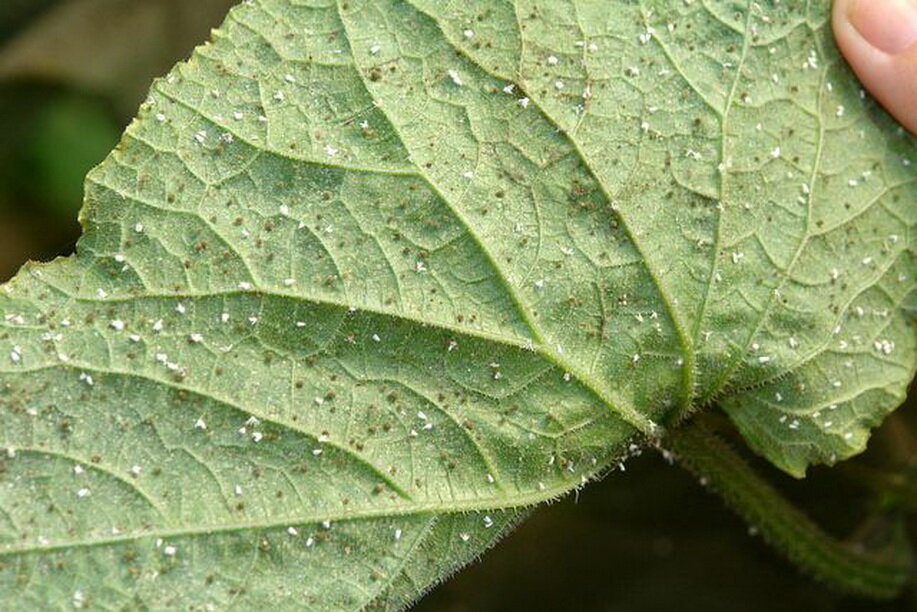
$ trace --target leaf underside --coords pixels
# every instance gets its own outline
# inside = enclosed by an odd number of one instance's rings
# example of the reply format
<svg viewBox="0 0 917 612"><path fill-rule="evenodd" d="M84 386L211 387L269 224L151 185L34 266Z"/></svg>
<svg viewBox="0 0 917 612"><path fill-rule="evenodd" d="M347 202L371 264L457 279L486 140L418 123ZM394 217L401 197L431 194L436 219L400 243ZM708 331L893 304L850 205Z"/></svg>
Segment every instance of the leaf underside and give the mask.
<svg viewBox="0 0 917 612"><path fill-rule="evenodd" d="M487 548L537 503L556 497L604 472L698 408L722 405L752 447L789 473L801 476L809 464L834 462L863 450L870 428L901 402L915 366L914 305L915 144L859 90L830 40L827 3L623 1L249 0L233 11L211 41L156 85L116 151L89 176L77 255L45 265L28 265L0 294L0 602L4 609L84 607L400 607Z"/></svg>

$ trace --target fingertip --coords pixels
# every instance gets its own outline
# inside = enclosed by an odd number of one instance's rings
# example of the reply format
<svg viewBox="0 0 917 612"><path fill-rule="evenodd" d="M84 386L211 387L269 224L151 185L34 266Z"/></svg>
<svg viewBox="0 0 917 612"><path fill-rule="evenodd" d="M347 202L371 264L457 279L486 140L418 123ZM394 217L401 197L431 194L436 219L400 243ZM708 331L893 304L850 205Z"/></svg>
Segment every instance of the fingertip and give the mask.
<svg viewBox="0 0 917 612"><path fill-rule="evenodd" d="M907 130L917 134L917 0L835 0L832 16L832 26L837 44L848 63L866 88Z"/></svg>

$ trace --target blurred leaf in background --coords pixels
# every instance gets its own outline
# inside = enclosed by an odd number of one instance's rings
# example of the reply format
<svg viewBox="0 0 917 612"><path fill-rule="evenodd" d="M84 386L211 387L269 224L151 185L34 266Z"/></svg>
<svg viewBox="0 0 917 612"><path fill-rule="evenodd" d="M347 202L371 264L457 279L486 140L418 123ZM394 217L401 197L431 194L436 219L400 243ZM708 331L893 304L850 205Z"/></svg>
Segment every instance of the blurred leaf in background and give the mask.
<svg viewBox="0 0 917 612"><path fill-rule="evenodd" d="M647 455L582 494L540 511L484 559L424 599L416 609L423 611L582 610L635 612L712 610L767 611L894 611L917 609L913 591L896 601L883 604L843 597L799 574L749 532L746 526L684 471L666 464L658 455ZM45 260L70 251L80 230L76 221L85 173L109 152L156 76L164 73L203 40L236 0L0 0L0 280L8 279L27 258ZM841 535L860 530L861 537L868 537L870 521L896 513L907 515L913 542L917 501L917 425L912 392L908 405L891 417L874 437L868 453L833 470L815 469L806 481L794 481L761 462L757 467L828 529Z"/></svg>
<svg viewBox="0 0 917 612"><path fill-rule="evenodd" d="M219 23L235 0L0 0L0 281L9 278L27 258L45 260L71 251L80 230L75 218L81 204L83 177L109 152L150 87L150 83L207 38L210 28Z"/></svg>
<svg viewBox="0 0 917 612"><path fill-rule="evenodd" d="M58 0L4 0L4 4L0 4L0 43L6 42L6 40L20 30L24 24Z"/></svg>
<svg viewBox="0 0 917 612"><path fill-rule="evenodd" d="M21 32L7 42L0 51L0 81L35 80L59 83L69 88L94 93L108 99L124 121L132 117L149 88L152 79L168 71L177 60L186 57L194 47L206 39L211 28L218 24L236 0L58 0L32 0L32 3L50 5Z"/></svg>
<svg viewBox="0 0 917 612"><path fill-rule="evenodd" d="M76 216L82 196L82 183L87 170L99 162L118 140L121 127L102 99L58 86L29 83L7 84L0 84L0 278L8 278L26 258L47 259L70 250L79 231Z"/></svg>

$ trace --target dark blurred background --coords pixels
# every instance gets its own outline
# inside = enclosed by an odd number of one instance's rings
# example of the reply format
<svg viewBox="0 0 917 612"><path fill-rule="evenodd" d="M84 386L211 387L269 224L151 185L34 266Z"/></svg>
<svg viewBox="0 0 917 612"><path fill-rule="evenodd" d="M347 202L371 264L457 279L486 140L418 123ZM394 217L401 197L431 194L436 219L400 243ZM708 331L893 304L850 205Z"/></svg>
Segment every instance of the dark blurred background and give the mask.
<svg viewBox="0 0 917 612"><path fill-rule="evenodd" d="M428 595L416 608L425 612L442 611L566 610L639 612L713 610L754 611L891 611L917 609L913 588L894 602L874 602L845 596L804 577L749 533L746 526L684 471L651 453L630 462L625 473L616 473L557 504L538 510L526 523L486 556ZM79 229L76 221L85 173L108 153L144 97L152 79L164 73L209 34L235 0L0 0L0 281L7 279L28 259L46 260L72 251ZM846 536L871 519L896 513L906 515L913 535L917 530L909 511L917 507L917 413L912 402L883 425L866 455L832 470L815 469L806 481L794 481L756 461L763 473L831 532ZM721 423L725 436L736 435Z"/></svg>
<svg viewBox="0 0 917 612"><path fill-rule="evenodd" d="M193 47L207 38L210 28L217 26L234 0L0 0L0 280L8 278L27 259L46 259L71 250L79 229L75 219L82 197L83 176L111 150L147 92L152 79L167 72L176 61L187 56Z"/></svg>

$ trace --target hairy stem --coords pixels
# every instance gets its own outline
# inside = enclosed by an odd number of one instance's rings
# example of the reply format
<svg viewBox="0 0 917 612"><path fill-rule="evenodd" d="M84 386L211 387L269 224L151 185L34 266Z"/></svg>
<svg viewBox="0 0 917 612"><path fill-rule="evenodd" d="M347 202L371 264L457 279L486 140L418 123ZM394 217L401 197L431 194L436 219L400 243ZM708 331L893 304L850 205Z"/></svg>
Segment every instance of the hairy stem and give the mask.
<svg viewBox="0 0 917 612"><path fill-rule="evenodd" d="M844 591L874 598L890 598L899 594L908 580L911 570L911 559L909 551L901 538L896 535L897 545L881 552L860 550L857 546L835 539L794 506L758 474L723 440L696 421L671 432L664 441L682 466L704 480L707 486L717 493L771 544L802 570Z"/></svg>

